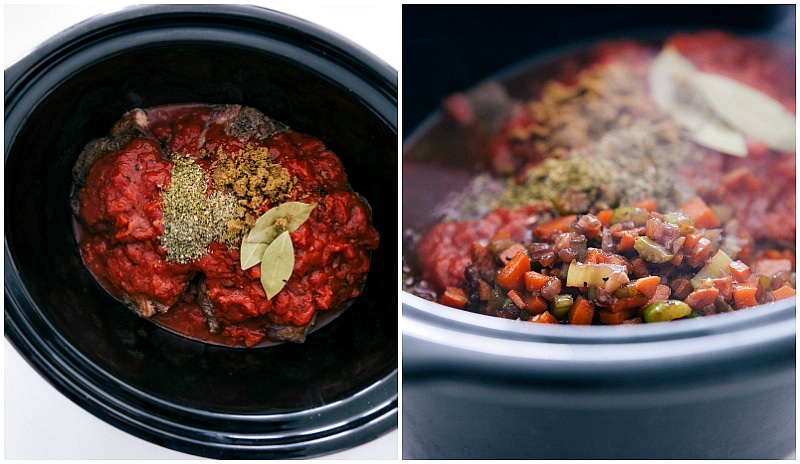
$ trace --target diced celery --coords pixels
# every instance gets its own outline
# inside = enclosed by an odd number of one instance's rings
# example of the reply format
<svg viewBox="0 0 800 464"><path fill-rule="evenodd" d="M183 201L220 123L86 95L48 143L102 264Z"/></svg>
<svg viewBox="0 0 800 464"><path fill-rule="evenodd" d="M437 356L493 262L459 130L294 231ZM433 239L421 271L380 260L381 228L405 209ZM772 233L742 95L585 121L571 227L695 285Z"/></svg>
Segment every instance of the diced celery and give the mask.
<svg viewBox="0 0 800 464"><path fill-rule="evenodd" d="M635 249L644 260L654 263L664 263L670 261L674 256L674 254L670 253L661 245L646 236L639 236L635 238L634 247Z"/></svg>
<svg viewBox="0 0 800 464"><path fill-rule="evenodd" d="M573 304L573 297L569 294L561 294L556 296L553 302L551 314L558 320L563 320L567 318L569 310L570 310Z"/></svg>
<svg viewBox="0 0 800 464"><path fill-rule="evenodd" d="M616 208L612 211L612 215L610 220L610 224L615 224L629 221L633 222L635 226L640 226L644 225L649 216L649 212L642 208L631 206L623 206Z"/></svg>
<svg viewBox="0 0 800 464"><path fill-rule="evenodd" d="M692 313L691 307L685 302L678 300L663 300L652 303L643 309L643 317L646 322L664 322L688 316Z"/></svg>
<svg viewBox="0 0 800 464"><path fill-rule="evenodd" d="M693 288L697 288L701 286L703 280L723 277L730 274L730 266L732 259L723 251L719 250L711 259L709 259L696 275L690 281Z"/></svg>
<svg viewBox="0 0 800 464"><path fill-rule="evenodd" d="M694 223L693 219L689 216L682 212L674 212L672 213L668 213L664 215L664 222L678 226L681 234L684 235L690 233L694 231Z"/></svg>

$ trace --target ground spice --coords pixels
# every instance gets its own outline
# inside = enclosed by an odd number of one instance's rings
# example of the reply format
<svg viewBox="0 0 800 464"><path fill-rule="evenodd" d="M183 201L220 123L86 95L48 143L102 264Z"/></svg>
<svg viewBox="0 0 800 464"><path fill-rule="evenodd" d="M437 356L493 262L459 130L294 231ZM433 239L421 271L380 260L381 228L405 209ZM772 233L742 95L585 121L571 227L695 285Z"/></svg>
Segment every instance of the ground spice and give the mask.
<svg viewBox="0 0 800 464"><path fill-rule="evenodd" d="M238 200L238 204L247 208L242 222L233 226L245 230L252 227L255 221L257 213L265 203L275 204L284 201L289 198L295 182L288 170L278 164L273 162L268 147L258 147L248 144L243 150L227 156L220 147L217 153L217 160L211 165L211 176L215 190L222 191L229 189Z"/></svg>
<svg viewBox="0 0 800 464"><path fill-rule="evenodd" d="M186 263L196 260L206 254L209 244L215 239L230 244L241 238L246 230L237 227L244 212L237 203L237 197L220 191L206 197L206 184L205 171L191 159L176 153L171 156L173 162L170 183L163 195L164 223L164 233L161 238L161 245L167 252L167 260L182 263Z"/></svg>

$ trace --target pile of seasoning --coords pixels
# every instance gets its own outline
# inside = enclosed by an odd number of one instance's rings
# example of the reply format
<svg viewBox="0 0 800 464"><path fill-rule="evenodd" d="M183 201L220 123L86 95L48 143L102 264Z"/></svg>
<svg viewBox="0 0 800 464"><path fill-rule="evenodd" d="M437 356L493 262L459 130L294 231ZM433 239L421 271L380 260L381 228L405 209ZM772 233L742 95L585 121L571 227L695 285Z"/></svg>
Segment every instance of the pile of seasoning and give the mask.
<svg viewBox="0 0 800 464"><path fill-rule="evenodd" d="M218 191L206 197L206 183L204 170L191 159L176 153L171 156L173 164L170 183L163 195L164 217L164 233L161 239L161 244L167 252L167 260L181 263L191 262L201 257L207 252L208 246L215 239L229 244L234 242L244 234L237 228L228 226L241 221L242 209L238 206L236 196Z"/></svg>

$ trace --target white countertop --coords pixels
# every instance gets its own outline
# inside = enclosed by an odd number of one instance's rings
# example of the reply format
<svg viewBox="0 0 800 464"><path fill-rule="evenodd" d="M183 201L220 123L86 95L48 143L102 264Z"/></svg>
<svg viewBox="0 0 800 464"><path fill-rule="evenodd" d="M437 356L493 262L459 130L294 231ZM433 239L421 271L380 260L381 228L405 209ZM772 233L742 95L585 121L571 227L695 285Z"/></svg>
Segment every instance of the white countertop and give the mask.
<svg viewBox="0 0 800 464"><path fill-rule="evenodd" d="M42 378L16 351L8 341L4 339L4 459L202 459L197 457L158 446L122 431L97 418L70 401ZM399 2L358 2L336 3L299 0L278 0L262 5L313 22L341 35L360 45L399 70L401 53L401 6ZM53 35L81 21L96 15L114 11L129 4L110 1L103 4L65 5L4 5L4 61L6 68ZM358 447L321 458L339 460L366 459L399 459L399 432L395 430L375 440Z"/></svg>

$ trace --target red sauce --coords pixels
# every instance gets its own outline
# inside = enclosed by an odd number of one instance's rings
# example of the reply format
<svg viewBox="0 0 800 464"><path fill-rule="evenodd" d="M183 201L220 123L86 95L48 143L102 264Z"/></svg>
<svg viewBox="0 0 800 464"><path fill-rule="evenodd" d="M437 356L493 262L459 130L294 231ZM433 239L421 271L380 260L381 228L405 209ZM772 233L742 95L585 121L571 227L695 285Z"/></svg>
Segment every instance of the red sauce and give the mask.
<svg viewBox="0 0 800 464"><path fill-rule="evenodd" d="M140 295L171 308L152 317L157 323L189 337L220 344L253 346L260 343L272 326L303 326L310 323L317 312L342 310L360 293L370 267L370 251L377 248L380 238L371 223L371 213L366 202L349 188L342 162L321 141L288 129L263 140L240 140L226 135L212 108L205 104L162 107L148 110L147 134L132 138L122 149L105 155L93 164L77 197L81 204L80 215L85 224L85 234L80 243L83 259L97 280L116 297ZM186 265L168 261L158 238L164 233L162 195L169 182L172 163L167 156L173 152L189 154L206 170L215 159L218 146L227 154L238 152L248 143L269 148L275 162L286 168L297 181L288 200L316 204L309 219L290 235L296 253L292 275L284 288L271 300L267 299L260 280L260 265L242 271L238 247L212 242L206 255ZM216 318L223 327L220 333L210 334L190 283L203 275Z"/></svg>

